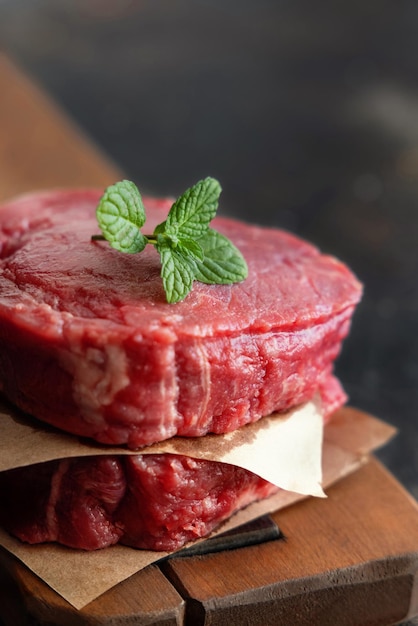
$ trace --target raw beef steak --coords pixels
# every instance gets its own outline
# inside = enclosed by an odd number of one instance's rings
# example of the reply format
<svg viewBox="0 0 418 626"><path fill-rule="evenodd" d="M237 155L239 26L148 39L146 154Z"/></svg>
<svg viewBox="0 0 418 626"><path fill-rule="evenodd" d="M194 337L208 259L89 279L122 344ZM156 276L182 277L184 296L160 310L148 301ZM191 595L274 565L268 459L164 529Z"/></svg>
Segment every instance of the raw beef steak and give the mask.
<svg viewBox="0 0 418 626"><path fill-rule="evenodd" d="M205 536L236 511L250 503L276 492L278 488L248 471L228 464L193 459L185 456L168 454L151 455L111 456L55 461L0 473L0 523L10 532L23 541L30 543L58 542L73 548L92 550L109 546L118 542L139 548L169 551L179 548L188 541Z"/></svg>
<svg viewBox="0 0 418 626"><path fill-rule="evenodd" d="M240 284L220 286L195 282L191 293L180 304L167 304L160 276L160 259L151 245L138 255L123 254L112 249L107 242L91 242L91 235L98 233L95 211L101 192L88 190L37 193L19 198L0 208L0 388L9 399L25 411L68 432L86 436L108 444L126 444L133 449L177 435L193 436L230 431L272 412L286 410L321 393L326 414L343 404L345 395L332 373L333 363L348 332L353 310L361 295L360 284L347 267L334 258L321 254L315 247L285 232L248 225L231 219L216 218L212 225L231 239L243 253L249 267L249 277ZM143 232L148 232L165 219L172 201L144 198L147 221Z"/></svg>

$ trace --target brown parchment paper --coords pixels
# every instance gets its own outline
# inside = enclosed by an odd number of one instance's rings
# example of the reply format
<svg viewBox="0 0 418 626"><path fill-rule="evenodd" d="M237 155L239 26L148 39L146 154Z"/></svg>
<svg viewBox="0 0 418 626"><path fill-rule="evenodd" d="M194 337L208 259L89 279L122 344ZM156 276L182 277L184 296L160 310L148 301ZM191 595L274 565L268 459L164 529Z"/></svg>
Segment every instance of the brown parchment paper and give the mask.
<svg viewBox="0 0 418 626"><path fill-rule="evenodd" d="M174 453L212 461L228 463L248 470L283 489L295 491L307 495L324 496L321 485L322 479L321 457L323 434L323 421L319 399L307 403L283 414L274 414L227 434L191 438L175 437L167 441L149 446L138 451L132 451L119 447L103 446L65 434L29 418L11 407L0 407L0 471L26 466L55 459L96 455L147 454Z"/></svg>
<svg viewBox="0 0 418 626"><path fill-rule="evenodd" d="M76 608L80 609L103 593L141 569L167 555L166 553L137 550L119 545L93 552L74 550L57 545L28 546L16 540L0 529L0 544L12 553L51 587ZM388 441L397 432L394 428L375 418L350 409L345 409L336 414L322 432L322 485L325 489L338 480L360 467L367 459L368 454ZM290 490L280 490L277 494L265 500L252 504L223 524L216 534L236 527L261 515L278 510L307 496ZM92 455L92 449L101 454L108 453L110 449L92 445L85 449L86 444L70 437L69 441L57 443L55 455L59 448L60 454L51 458L64 458L68 456L81 456L80 445L85 455ZM0 415L0 424L10 419L21 427L24 421L19 414L11 414L6 406ZM320 411L315 402L300 408L305 415L315 416ZM1 437L0 460L7 445ZM45 434L61 437L59 433L46 428ZM73 454L67 454L71 440L77 449L72 448ZM28 427L38 432L38 426L31 423ZM118 448L112 452L131 454ZM287 415L282 420L291 420L293 416ZM26 460L23 465L32 464Z"/></svg>

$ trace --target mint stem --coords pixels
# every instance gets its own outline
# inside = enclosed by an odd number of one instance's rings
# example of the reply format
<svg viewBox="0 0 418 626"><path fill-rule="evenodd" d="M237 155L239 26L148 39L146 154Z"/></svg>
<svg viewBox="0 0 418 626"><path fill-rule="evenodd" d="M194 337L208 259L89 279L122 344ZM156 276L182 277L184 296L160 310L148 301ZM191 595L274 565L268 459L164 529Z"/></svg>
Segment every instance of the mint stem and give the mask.
<svg viewBox="0 0 418 626"><path fill-rule="evenodd" d="M143 235L146 240L147 238L147 243L154 245L158 244L157 243L157 238L153 235ZM94 241L104 241L107 239L103 236L105 235L97 234L91 236L91 240Z"/></svg>
<svg viewBox="0 0 418 626"><path fill-rule="evenodd" d="M147 243L155 245L157 244L157 237L156 239L155 235L145 235L143 236L147 239Z"/></svg>

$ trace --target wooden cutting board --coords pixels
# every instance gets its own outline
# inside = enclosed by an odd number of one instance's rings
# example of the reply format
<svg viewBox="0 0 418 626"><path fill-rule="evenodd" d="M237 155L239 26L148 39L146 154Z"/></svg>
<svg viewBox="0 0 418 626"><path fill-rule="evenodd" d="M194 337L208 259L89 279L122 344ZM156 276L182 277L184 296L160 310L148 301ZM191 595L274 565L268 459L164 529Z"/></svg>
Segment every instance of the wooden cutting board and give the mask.
<svg viewBox="0 0 418 626"><path fill-rule="evenodd" d="M0 551L0 621L6 626L24 626L35 623L55 626L182 624L197 626L202 624L235 626L302 625L337 626L390 625L418 614L418 505L377 460L373 458L365 466L330 489L327 500L308 499L281 511L273 516L285 537L257 545L200 556L170 559L159 566L153 565L138 573L78 611L71 606L7 552ZM0 200L22 192L45 187L94 185L105 186L122 176L116 166L100 152L47 96L5 57L0 57Z"/></svg>

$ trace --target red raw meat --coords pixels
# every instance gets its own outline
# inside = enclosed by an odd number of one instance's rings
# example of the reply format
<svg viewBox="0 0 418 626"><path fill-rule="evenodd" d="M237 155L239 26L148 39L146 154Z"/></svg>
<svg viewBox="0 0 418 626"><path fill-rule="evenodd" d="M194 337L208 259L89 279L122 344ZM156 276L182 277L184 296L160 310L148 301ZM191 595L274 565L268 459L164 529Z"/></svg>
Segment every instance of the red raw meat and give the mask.
<svg viewBox="0 0 418 626"><path fill-rule="evenodd" d="M10 532L26 543L57 542L73 548L92 550L106 547L118 542L139 548L162 551L176 550L189 541L205 536L236 511L253 501L264 498L278 490L278 488L246 470L227 464L195 459L179 455L162 454L158 455L111 456L54 461L0 473L0 523Z"/></svg>
<svg viewBox="0 0 418 626"><path fill-rule="evenodd" d="M184 302L167 305L162 287L159 256L150 245L139 255L120 254L104 242L90 242L91 235L98 232L95 211L101 192L89 190L31 193L0 208L0 388L11 401L27 412L66 431L86 436L107 444L126 444L133 449L177 435L190 436L227 432L276 411L283 411L312 398L320 390L328 415L345 401L344 393L332 373L333 363L348 332L353 309L361 297L361 285L345 265L333 258L322 254L313 246L283 231L253 226L219 216L212 225L231 239L243 253L249 266L249 277L239 284L221 286L196 283ZM148 232L165 219L172 201L145 198Z"/></svg>

